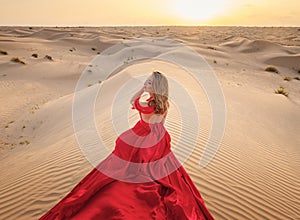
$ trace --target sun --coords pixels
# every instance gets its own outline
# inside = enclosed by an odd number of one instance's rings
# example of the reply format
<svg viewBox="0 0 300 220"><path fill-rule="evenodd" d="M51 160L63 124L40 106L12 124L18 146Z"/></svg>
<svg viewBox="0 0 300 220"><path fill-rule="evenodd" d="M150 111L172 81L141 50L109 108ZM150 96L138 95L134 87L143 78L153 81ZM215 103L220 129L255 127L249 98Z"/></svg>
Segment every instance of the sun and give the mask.
<svg viewBox="0 0 300 220"><path fill-rule="evenodd" d="M228 0L205 0L207 1L201 0L175 0L174 5L174 11L176 15L179 19L184 20L191 22L195 22L206 21L210 19L214 18L219 15L225 11L229 2Z"/></svg>

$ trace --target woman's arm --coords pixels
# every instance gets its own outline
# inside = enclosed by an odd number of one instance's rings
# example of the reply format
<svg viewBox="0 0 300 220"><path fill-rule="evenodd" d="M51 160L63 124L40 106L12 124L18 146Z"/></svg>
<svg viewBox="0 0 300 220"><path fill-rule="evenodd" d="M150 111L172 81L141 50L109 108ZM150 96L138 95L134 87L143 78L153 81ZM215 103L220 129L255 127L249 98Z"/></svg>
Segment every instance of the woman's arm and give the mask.
<svg viewBox="0 0 300 220"><path fill-rule="evenodd" d="M144 86L131 98L130 103L133 105L134 102L137 97L141 96L144 92L145 87Z"/></svg>

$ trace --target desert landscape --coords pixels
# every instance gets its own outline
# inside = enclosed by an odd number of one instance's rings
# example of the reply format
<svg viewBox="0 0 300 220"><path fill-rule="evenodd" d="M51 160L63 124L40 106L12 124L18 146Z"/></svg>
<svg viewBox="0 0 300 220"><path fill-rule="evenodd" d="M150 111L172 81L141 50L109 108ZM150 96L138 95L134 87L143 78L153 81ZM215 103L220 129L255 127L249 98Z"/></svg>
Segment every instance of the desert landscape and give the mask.
<svg viewBox="0 0 300 220"><path fill-rule="evenodd" d="M226 102L226 126L221 144L216 154L207 166L200 169L198 163L207 140L212 122L209 101L204 92L196 88L192 79L185 70L173 64L155 60L141 62L129 65L107 78L101 76L95 84L87 84L84 93L90 88L102 84L106 87L105 94L100 95L95 104L95 120L98 130L109 149L113 150L117 133L114 129L110 114L112 110L111 100L117 91L127 80L154 69L161 70L168 77L181 81L186 86L198 109L200 124L198 140L193 153L183 165L195 183L215 219L300 219L300 59L300 27L182 26L56 27L0 26L0 162L1 166L0 185L0 219L36 219L52 207L70 191L93 167L82 153L74 133L72 117L72 105L76 85L81 75L95 58L108 48L116 44L129 39L148 37L164 37L178 41L192 48L200 54L212 68L217 77ZM170 111L167 117L165 125L172 138L172 145L182 156L192 148L188 136L184 137L181 146L177 145L180 135L180 123L181 117L175 103L171 103ZM118 110L121 115L128 114L130 126L140 119L137 111L131 110L129 103L132 93L121 96L129 102ZM143 85L136 83L136 91ZM126 129L128 125L121 124L122 130Z"/></svg>

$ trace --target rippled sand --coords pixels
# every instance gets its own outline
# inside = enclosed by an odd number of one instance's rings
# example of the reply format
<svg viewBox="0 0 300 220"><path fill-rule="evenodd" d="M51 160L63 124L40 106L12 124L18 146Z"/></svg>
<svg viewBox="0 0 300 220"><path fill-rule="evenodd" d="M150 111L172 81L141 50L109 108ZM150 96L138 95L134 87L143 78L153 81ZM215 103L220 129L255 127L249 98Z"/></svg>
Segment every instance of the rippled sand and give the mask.
<svg viewBox="0 0 300 220"><path fill-rule="evenodd" d="M103 93L99 94L95 104L95 117L97 129L107 148L112 151L119 132L135 124L138 119L138 113L130 108L129 101L133 94L129 92L120 96L126 105L120 107L112 122L111 114L113 98L127 80L137 77L141 72L145 73L157 69L163 72L169 77L183 84L193 99L198 112L200 130L195 130L190 126L188 121L183 122L190 134L181 136L182 114L173 101L165 125L172 138L172 147L179 159L191 153L190 157L183 164L198 188L213 216L217 219L294 219L300 218L300 93L300 28L294 27L108 27L92 28L80 27L76 28L52 27L0 27L0 34L0 146L1 165L0 186L0 219L36 219L62 199L93 167L84 156L74 134L72 119L72 105L75 87L80 75L95 57L109 47L128 39L146 37L164 37L178 41L192 48L202 56L212 68L220 84L226 103L226 126L220 147L208 166L200 168L199 161L205 149L211 128L213 124L209 98L187 71L174 64L156 60L141 62L124 67L108 78L102 76L93 84L88 85L82 91L83 96L88 96L90 89L94 86L103 85ZM288 93L288 97L273 92L281 87ZM275 67L279 73L264 71L267 66ZM12 57L18 57L24 64L12 62ZM120 123L125 115L129 119L128 124ZM191 140L193 135L199 135L195 145ZM142 86L142 82L136 81L136 91ZM192 115L192 109L185 108L187 115ZM172 96L176 96L177 88L172 88ZM178 96L180 102L185 103L184 99ZM31 55L37 53L37 59ZM91 147L97 143L90 142Z"/></svg>

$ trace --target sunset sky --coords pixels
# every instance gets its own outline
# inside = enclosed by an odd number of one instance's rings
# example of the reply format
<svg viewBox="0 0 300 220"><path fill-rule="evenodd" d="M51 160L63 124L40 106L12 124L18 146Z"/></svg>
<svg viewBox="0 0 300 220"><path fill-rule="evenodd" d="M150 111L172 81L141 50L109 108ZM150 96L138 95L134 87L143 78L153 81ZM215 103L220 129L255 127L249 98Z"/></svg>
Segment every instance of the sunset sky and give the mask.
<svg viewBox="0 0 300 220"><path fill-rule="evenodd" d="M0 0L1 8L0 21L0 25L27 25L50 26L76 26L80 25L89 26L110 26L133 25L230 25L253 26L300 26L300 16L298 11L300 7L300 0L211 0L207 1L197 0L128 0L124 1L118 0L56 0L46 1L36 0L16 1Z"/></svg>

